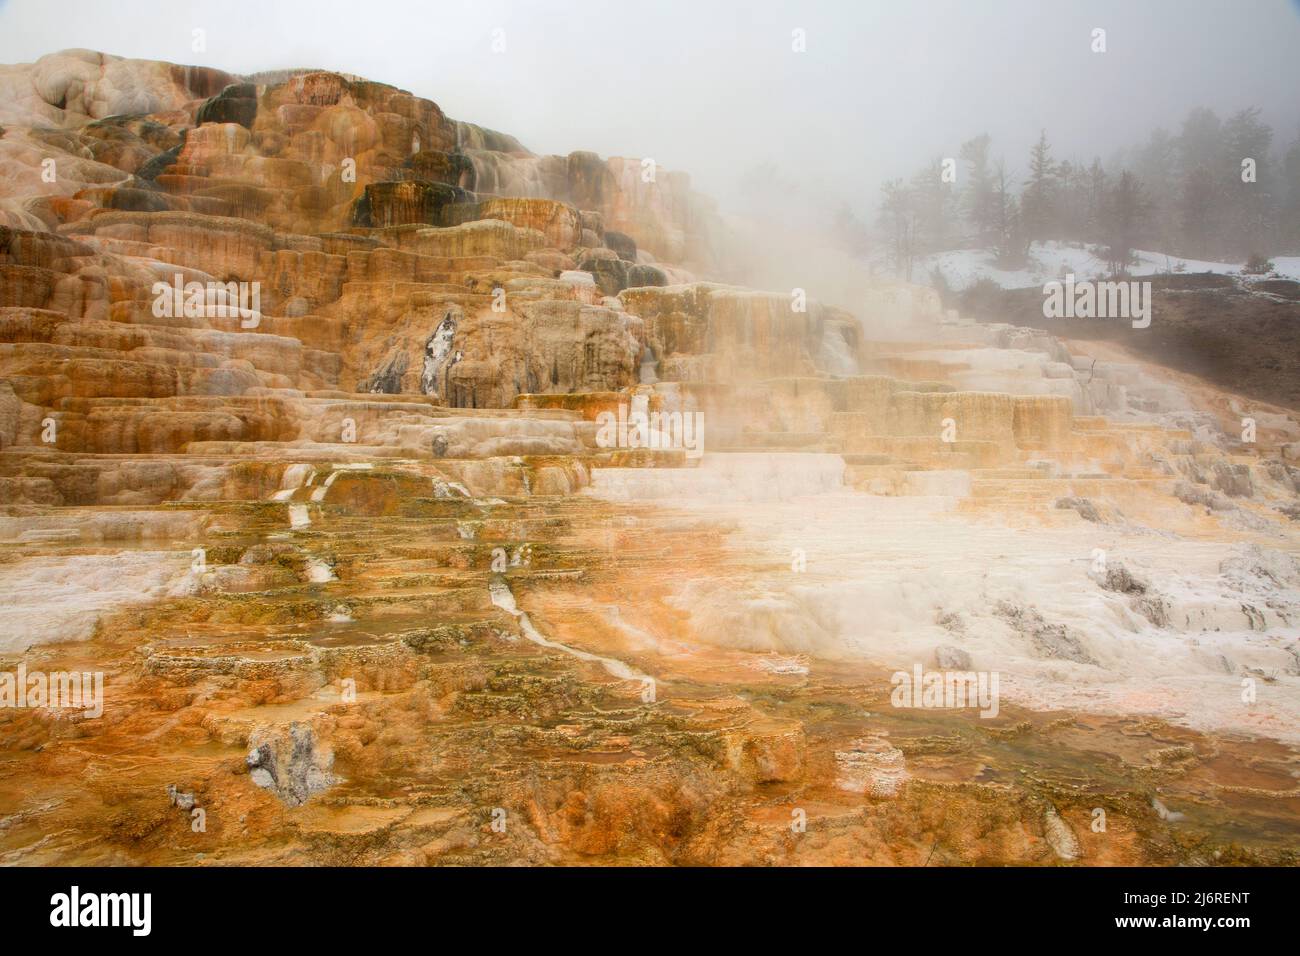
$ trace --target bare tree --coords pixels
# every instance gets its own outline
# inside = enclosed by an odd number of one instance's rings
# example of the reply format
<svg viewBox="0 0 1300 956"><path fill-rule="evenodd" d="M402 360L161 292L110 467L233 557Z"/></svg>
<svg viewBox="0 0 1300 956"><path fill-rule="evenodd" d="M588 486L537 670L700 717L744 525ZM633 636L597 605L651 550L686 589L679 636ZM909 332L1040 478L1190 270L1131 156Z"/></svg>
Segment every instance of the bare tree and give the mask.
<svg viewBox="0 0 1300 956"><path fill-rule="evenodd" d="M981 245L988 245L993 238L995 222L994 180L989 158L990 136L983 134L963 143L959 155L966 166L966 184L962 199L963 211L966 218L973 228L977 242Z"/></svg>
<svg viewBox="0 0 1300 956"><path fill-rule="evenodd" d="M993 248L999 266L1006 268L1018 268L1026 263L1030 242L1024 230L1020 204L1014 193L1014 182L1008 175L1003 161L999 159L992 177L993 186L992 213Z"/></svg>
<svg viewBox="0 0 1300 956"><path fill-rule="evenodd" d="M882 185L882 200L880 210L880 221L887 237L889 256L896 274L906 281L911 281L914 262L918 252L919 216L914 192L900 180L892 180Z"/></svg>

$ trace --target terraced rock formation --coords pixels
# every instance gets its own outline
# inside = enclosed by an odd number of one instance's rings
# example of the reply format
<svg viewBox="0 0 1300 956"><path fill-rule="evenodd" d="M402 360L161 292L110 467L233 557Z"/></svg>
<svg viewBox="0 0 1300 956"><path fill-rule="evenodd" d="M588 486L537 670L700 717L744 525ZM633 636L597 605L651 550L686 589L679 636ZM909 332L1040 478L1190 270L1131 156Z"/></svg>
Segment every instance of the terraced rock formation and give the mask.
<svg viewBox="0 0 1300 956"><path fill-rule="evenodd" d="M1296 414L1029 329L964 321L919 287L875 282L856 313L816 301L817 290L750 290L729 283L727 228L685 177L626 158L534 156L511 137L447 118L433 102L364 79L310 70L246 77L72 50L0 73L0 671L104 674L101 715L41 703L0 707L0 860L6 863L567 864L1294 863L1300 819L1300 560ZM895 674L919 668L998 675L996 708L897 706ZM673 438L609 424L643 412Z"/></svg>

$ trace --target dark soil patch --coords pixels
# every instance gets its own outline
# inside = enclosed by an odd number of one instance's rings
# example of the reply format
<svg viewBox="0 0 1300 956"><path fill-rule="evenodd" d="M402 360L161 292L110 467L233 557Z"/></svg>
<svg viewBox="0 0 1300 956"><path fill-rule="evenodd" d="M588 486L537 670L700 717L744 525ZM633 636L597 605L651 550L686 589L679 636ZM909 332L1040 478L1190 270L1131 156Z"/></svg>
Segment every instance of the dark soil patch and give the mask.
<svg viewBox="0 0 1300 956"><path fill-rule="evenodd" d="M957 308L981 322L1006 322L1045 330L1062 338L1109 341L1121 344L1146 361L1197 376L1225 389L1291 409L1300 410L1300 284L1286 280L1258 280L1248 285L1230 276L1196 274L1152 277L1152 307L1150 327L1136 330L1129 321L1112 319L1050 319L1043 316L1044 295L1041 289L992 290L985 286L957 296ZM1252 290L1287 298L1284 302Z"/></svg>

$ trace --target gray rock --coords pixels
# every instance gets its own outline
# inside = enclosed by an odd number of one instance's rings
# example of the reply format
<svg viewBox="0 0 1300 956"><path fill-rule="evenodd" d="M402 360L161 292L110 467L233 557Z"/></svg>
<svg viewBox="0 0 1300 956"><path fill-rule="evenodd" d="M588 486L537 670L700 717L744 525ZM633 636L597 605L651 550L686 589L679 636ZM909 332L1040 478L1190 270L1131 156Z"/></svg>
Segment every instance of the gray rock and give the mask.
<svg viewBox="0 0 1300 956"><path fill-rule="evenodd" d="M1156 595L1146 595L1133 600L1131 605L1132 609L1144 617L1152 624L1157 627L1167 627L1169 623L1169 606L1165 599Z"/></svg>
<svg viewBox="0 0 1300 956"><path fill-rule="evenodd" d="M396 394L401 392L403 377L408 369L408 360L405 354L394 348L386 357L383 363L369 377L358 383L357 391L372 394Z"/></svg>
<svg viewBox="0 0 1300 956"><path fill-rule="evenodd" d="M276 781L274 775L270 770L263 768L256 768L251 771L250 776L254 783L258 786L264 789L273 789L276 785Z"/></svg>
<svg viewBox="0 0 1300 956"><path fill-rule="evenodd" d="M971 659L969 653L959 648L948 645L939 645L934 652L934 659L938 668L945 670L967 671L971 670Z"/></svg>
<svg viewBox="0 0 1300 956"><path fill-rule="evenodd" d="M1001 600L994 611L1021 634L1029 639L1034 649L1040 656L1095 665L1097 662L1086 649L1080 637L1064 625L1048 623L1034 608L1023 608Z"/></svg>
<svg viewBox="0 0 1300 956"><path fill-rule="evenodd" d="M1237 464L1221 460L1214 463L1211 481L1213 487L1231 497L1251 497L1254 493L1254 487L1250 466L1245 464Z"/></svg>
<svg viewBox="0 0 1300 956"><path fill-rule="evenodd" d="M1179 481L1174 488L1174 495L1186 504L1197 506L1203 506L1210 510L1217 511L1228 511L1236 509L1236 505L1221 493L1208 489L1199 488L1185 481Z"/></svg>
<svg viewBox="0 0 1300 956"><path fill-rule="evenodd" d="M288 733L255 743L246 759L252 781L261 788L273 790L280 799L289 806L301 806L313 794L323 791L338 781L330 772L333 764L333 753L327 749L318 747L311 726L295 723L290 724Z"/></svg>
<svg viewBox="0 0 1300 956"><path fill-rule="evenodd" d="M604 242L606 247L612 250L624 261L635 263L637 259L637 246L635 240L623 233L607 229L604 233Z"/></svg>
<svg viewBox="0 0 1300 956"><path fill-rule="evenodd" d="M1080 845L1071 828L1060 816L1054 807L1049 805L1045 811L1044 824L1044 829L1046 840L1060 859L1070 861L1077 859L1081 853Z"/></svg>
<svg viewBox="0 0 1300 956"><path fill-rule="evenodd" d="M1111 563L1103 576L1094 577L1103 589L1122 594L1145 594L1149 589L1149 584L1132 574L1122 563Z"/></svg>
<svg viewBox="0 0 1300 956"><path fill-rule="evenodd" d="M1102 523L1103 520L1096 508L1089 499L1076 497L1065 497L1056 500L1054 507L1060 510L1074 510L1085 520L1096 523Z"/></svg>
<svg viewBox="0 0 1300 956"><path fill-rule="evenodd" d="M958 613L954 612L941 612L936 617L935 623L949 632L956 634L965 634L965 623Z"/></svg>

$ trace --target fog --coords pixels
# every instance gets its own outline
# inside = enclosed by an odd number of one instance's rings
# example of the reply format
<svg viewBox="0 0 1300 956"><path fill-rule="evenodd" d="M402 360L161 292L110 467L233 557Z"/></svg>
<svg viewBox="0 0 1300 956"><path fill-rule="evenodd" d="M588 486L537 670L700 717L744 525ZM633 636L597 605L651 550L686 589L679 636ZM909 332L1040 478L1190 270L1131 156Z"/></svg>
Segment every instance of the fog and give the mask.
<svg viewBox="0 0 1300 956"><path fill-rule="evenodd" d="M1048 128L1057 157L1090 160L1142 139L1153 125L1175 129L1189 108L1203 104L1223 113L1257 104L1285 144L1300 125L1300 5L1279 0L1151 0L1141 3L1020 0L884 2L520 2L280 2L141 0L124 3L0 1L0 62L26 62L70 46L245 72L281 67L319 66L389 82L435 100L449 115L513 133L534 152L596 151L604 155L653 156L662 166L689 171L698 187L729 204L744 170L770 162L806 203L845 200L866 213L874 207L882 178L905 175L930 158L955 155L962 141L985 131L993 137L993 152L1018 169L1040 128ZM1099 26L1108 32L1105 54L1091 52L1091 32ZM206 50L192 50L194 28L206 30ZM805 30L806 52L792 51L795 29Z"/></svg>

